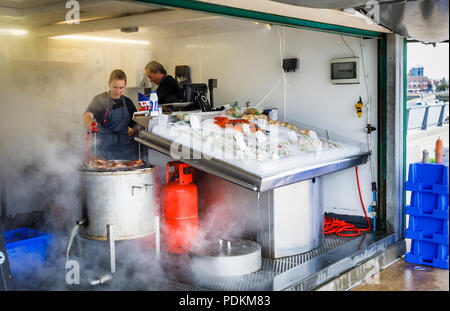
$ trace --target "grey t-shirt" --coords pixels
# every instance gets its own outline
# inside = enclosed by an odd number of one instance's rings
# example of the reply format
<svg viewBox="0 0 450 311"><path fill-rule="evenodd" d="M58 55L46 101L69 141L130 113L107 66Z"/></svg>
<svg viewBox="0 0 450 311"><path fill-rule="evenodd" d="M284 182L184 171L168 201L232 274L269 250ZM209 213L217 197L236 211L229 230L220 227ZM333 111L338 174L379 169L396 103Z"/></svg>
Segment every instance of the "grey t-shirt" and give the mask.
<svg viewBox="0 0 450 311"><path fill-rule="evenodd" d="M119 99L115 99L111 98L109 92L104 92L94 97L84 113L91 112L94 116L95 119L98 123L103 124L105 120L107 109L112 110L123 107L122 106L124 102L129 112L130 117L130 121L128 125L129 127L133 127L136 123L136 122L132 120L133 114L137 110L134 104L131 99L123 95Z"/></svg>

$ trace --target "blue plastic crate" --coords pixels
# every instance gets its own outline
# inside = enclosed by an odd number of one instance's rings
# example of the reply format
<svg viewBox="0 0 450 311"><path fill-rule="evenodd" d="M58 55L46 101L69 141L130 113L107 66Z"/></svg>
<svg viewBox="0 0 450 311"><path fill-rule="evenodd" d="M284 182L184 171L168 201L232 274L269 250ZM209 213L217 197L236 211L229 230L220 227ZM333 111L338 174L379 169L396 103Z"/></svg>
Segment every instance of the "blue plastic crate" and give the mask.
<svg viewBox="0 0 450 311"><path fill-rule="evenodd" d="M41 266L46 260L48 247L51 241L51 235L47 233L38 231L30 228L20 228L12 230L4 231L5 244L10 265L11 272L14 278L26 275L33 272Z"/></svg>
<svg viewBox="0 0 450 311"><path fill-rule="evenodd" d="M435 243L427 241L419 240L412 240L411 247L411 251L405 254L405 262L431 266L444 269L449 269L449 247L447 242L447 245Z"/></svg>
<svg viewBox="0 0 450 311"><path fill-rule="evenodd" d="M428 238L433 239L433 236L446 236L448 240L449 225L449 221L441 219L431 217L427 217L413 216L410 215L409 220L408 230L416 232L420 232L421 236Z"/></svg>
<svg viewBox="0 0 450 311"><path fill-rule="evenodd" d="M423 215L430 215L434 217L444 217L441 215L447 215L446 217L448 220L449 204L449 198L448 194L438 194L426 191L416 190L418 191L412 191L411 195L411 199L410 206L415 208L419 208ZM410 187L406 187L406 190L410 190Z"/></svg>
<svg viewBox="0 0 450 311"><path fill-rule="evenodd" d="M447 245L448 247L449 241L449 237L447 232L447 234L437 233L430 234L422 231L416 231L411 229L407 229L405 232L405 238L414 240L418 240L435 243L438 244Z"/></svg>
<svg viewBox="0 0 450 311"><path fill-rule="evenodd" d="M418 192L426 192L436 194L440 194L447 195L448 197L449 191L449 186L448 184L444 185L438 184L432 184L420 182L416 182L408 181L405 184L405 190L409 191Z"/></svg>
<svg viewBox="0 0 450 311"><path fill-rule="evenodd" d="M424 163L412 163L409 167L408 182L415 184L420 184L423 189L432 189L434 185L449 185L448 164Z"/></svg>
<svg viewBox="0 0 450 311"><path fill-rule="evenodd" d="M408 230L416 232L420 232L423 237L428 238L433 238L433 235L440 235L448 237L449 229L449 220L448 207L446 211L440 210L435 210L431 213L425 213L421 207L406 206L405 213L409 215Z"/></svg>
<svg viewBox="0 0 450 311"><path fill-rule="evenodd" d="M406 206L405 210L405 214L407 214L413 216L433 218L444 220L448 220L449 218L449 214L448 205L447 208L440 208L432 209L431 212L425 212L423 208L419 207L411 206Z"/></svg>
<svg viewBox="0 0 450 311"><path fill-rule="evenodd" d="M410 205L406 206L405 213L409 215L409 223L408 228L405 232L405 237L411 240L411 251L405 254L405 259L407 262L432 266L440 268L448 269L449 264L449 185L448 164L422 163L410 164L409 171L408 180L405 184L405 190L412 191Z"/></svg>

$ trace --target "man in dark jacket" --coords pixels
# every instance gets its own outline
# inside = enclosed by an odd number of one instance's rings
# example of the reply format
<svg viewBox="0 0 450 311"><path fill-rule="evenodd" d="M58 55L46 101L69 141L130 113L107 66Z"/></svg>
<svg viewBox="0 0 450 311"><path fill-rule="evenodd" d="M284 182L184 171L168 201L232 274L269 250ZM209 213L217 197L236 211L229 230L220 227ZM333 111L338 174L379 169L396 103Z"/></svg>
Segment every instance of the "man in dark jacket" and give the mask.
<svg viewBox="0 0 450 311"><path fill-rule="evenodd" d="M155 61L152 61L147 64L145 68L146 74L151 82L155 83L158 87L157 91L159 105L169 103L180 102L180 89L177 80L170 76L165 69L161 64Z"/></svg>

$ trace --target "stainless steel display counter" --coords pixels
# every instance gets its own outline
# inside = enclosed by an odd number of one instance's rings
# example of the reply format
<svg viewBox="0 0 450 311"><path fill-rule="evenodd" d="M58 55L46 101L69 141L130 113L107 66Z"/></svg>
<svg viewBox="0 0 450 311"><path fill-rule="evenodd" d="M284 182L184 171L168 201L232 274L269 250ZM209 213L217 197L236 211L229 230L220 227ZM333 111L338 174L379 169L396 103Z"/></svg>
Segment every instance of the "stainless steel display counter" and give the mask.
<svg viewBox="0 0 450 311"><path fill-rule="evenodd" d="M195 150L189 149L188 159L177 159L188 164L199 170L198 178L199 212L209 215L215 215L210 219L219 219L222 223L209 223L205 220L203 226L200 218L200 231L206 227L219 228L226 222L228 228L218 233L221 238L241 238L254 240L261 244L262 256L270 258L277 258L305 253L322 245L324 238L323 230L324 222L322 180L321 176L366 163L368 159L368 153L364 153L277 172L263 176L258 175L225 161L215 158L193 159ZM156 151L160 156L149 150L149 161L159 167L158 170L165 172L165 163L173 160L170 153L172 140L143 130L136 141Z"/></svg>

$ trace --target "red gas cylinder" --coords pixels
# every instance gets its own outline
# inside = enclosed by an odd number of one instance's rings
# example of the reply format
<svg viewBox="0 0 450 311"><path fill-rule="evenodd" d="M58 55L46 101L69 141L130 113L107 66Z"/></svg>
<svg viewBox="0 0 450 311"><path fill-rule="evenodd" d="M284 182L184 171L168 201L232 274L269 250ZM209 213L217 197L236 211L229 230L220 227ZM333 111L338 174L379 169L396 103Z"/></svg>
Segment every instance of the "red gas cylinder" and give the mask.
<svg viewBox="0 0 450 311"><path fill-rule="evenodd" d="M161 219L162 231L162 241L166 251L170 253L179 254L187 253L193 241L197 237L198 229L198 210L197 187L193 182L193 168L186 164L179 162L168 162L166 170L166 184L163 188L161 194L161 203L162 215Z"/></svg>

